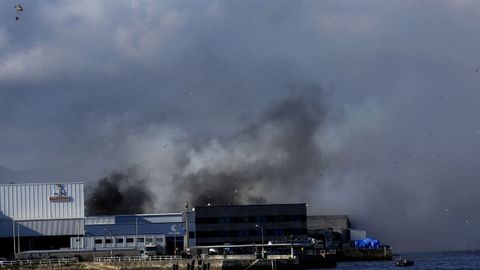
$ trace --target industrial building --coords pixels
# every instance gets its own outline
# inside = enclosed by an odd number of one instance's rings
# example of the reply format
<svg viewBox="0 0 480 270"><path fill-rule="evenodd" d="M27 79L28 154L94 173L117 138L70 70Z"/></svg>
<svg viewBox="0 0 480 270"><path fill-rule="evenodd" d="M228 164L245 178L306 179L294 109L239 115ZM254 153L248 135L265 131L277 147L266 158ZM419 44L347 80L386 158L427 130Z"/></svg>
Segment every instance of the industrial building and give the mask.
<svg viewBox="0 0 480 270"><path fill-rule="evenodd" d="M11 256L15 253L26 250L39 249L54 249L64 247L68 247L70 242L70 237L84 234L84 183L75 183L55 184L4 184L0 185L0 237L2 244L0 247L0 254L7 256Z"/></svg>
<svg viewBox="0 0 480 270"><path fill-rule="evenodd" d="M261 243L263 235L263 241L290 241L292 237L306 236L307 230L306 203L299 204L279 204L257 205L217 206L208 206L196 207L194 212L195 226L195 240L197 246L214 245L228 243L232 244Z"/></svg>
<svg viewBox="0 0 480 270"><path fill-rule="evenodd" d="M154 243L164 247L166 253L174 254L176 250L199 245L254 243L260 243L263 235L264 241L274 241L289 240L293 237L305 236L307 232L306 204L249 205L239 206L200 206L189 212L85 217L84 212L84 183L52 183L50 184L16 184L0 185L0 238L4 244L0 250L1 256L10 256L25 251L63 249L93 249L98 251L125 248L139 248L148 243Z"/></svg>
<svg viewBox="0 0 480 270"><path fill-rule="evenodd" d="M129 215L101 216L85 217L85 238L79 241L80 248L93 248L100 249L114 247L140 247L147 243L153 243L165 247L165 252L171 254L175 253L175 248L179 249L183 249L184 244L185 226L183 213L165 213L161 214L147 214ZM76 248L76 242L72 242L71 248Z"/></svg>
<svg viewBox="0 0 480 270"><path fill-rule="evenodd" d="M41 250L93 248L97 250L117 248L122 247L126 248L142 246L146 243L155 242L165 247L167 252L173 253L174 248L181 249L184 245L185 226L183 213L176 213L141 215L95 216L86 218L84 212L85 206L84 183L34 183L32 184L0 184L0 242L0 256L11 257L24 251Z"/></svg>
<svg viewBox="0 0 480 270"><path fill-rule="evenodd" d="M351 241L366 239L366 230L362 230L352 229L348 215L313 215L307 217L308 235L323 242L325 248L331 248L338 249L342 248L343 244L348 243Z"/></svg>
<svg viewBox="0 0 480 270"><path fill-rule="evenodd" d="M309 231L323 230L330 229L337 232L341 232L350 228L351 226L350 221L347 215L314 215L307 217L307 226Z"/></svg>
<svg viewBox="0 0 480 270"><path fill-rule="evenodd" d="M154 244L162 248L163 253L174 254L188 247L193 247L229 244L243 244L300 241L312 237L323 243L325 248L339 248L343 243L366 238L366 232L352 229L347 215L326 216L307 216L307 207L306 203L290 204L242 205L226 206L198 206L188 211L174 213L118 215L112 216L85 216L84 183L35 183L33 184L0 184L0 257L11 257L22 252L29 251L68 249L100 254L111 253L115 250L130 250L132 254L148 244Z"/></svg>

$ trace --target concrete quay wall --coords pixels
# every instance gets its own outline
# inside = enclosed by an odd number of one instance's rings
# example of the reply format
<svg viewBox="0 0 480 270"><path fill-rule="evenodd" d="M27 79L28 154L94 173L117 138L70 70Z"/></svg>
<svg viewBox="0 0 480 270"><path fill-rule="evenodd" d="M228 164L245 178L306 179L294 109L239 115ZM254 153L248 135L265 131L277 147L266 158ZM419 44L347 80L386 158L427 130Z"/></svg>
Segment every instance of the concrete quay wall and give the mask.
<svg viewBox="0 0 480 270"><path fill-rule="evenodd" d="M337 250L337 261L365 261L386 260L392 260L393 258L392 250L389 248L370 249L366 249L346 248L347 249Z"/></svg>
<svg viewBox="0 0 480 270"><path fill-rule="evenodd" d="M205 260L183 259L182 260L170 261L135 262L105 263L102 266L108 267L106 269L126 270L135 269L154 269L171 270L235 270L239 269L262 270L266 269L291 270L300 269L296 260L273 260L269 259L239 260L231 260L213 259Z"/></svg>
<svg viewBox="0 0 480 270"><path fill-rule="evenodd" d="M161 270L237 270L241 269L258 270L272 269L277 270L295 270L300 269L297 261L292 259L286 260L256 259L258 260L208 260L182 259L181 260L163 261L146 261L124 262L109 262L105 263L91 262L85 262L63 265L34 265L12 266L7 266L0 269L11 270L9 269L50 270L57 269L74 270L132 270L137 269L148 270L152 269Z"/></svg>

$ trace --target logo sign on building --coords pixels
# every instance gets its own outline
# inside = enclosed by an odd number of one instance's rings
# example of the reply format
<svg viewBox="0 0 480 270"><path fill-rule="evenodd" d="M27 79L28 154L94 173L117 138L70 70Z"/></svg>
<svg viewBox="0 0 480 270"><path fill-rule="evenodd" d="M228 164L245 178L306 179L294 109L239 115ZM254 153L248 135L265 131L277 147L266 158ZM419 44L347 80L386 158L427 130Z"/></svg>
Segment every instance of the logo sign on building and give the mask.
<svg viewBox="0 0 480 270"><path fill-rule="evenodd" d="M181 231L183 231L183 227L182 226L178 224L175 224L171 226L171 231L167 233L170 235L177 235L181 234Z"/></svg>
<svg viewBox="0 0 480 270"><path fill-rule="evenodd" d="M52 202L70 202L72 199L72 197L68 195L64 185L62 184L56 184L55 186L55 190L53 195L49 196L49 201Z"/></svg>

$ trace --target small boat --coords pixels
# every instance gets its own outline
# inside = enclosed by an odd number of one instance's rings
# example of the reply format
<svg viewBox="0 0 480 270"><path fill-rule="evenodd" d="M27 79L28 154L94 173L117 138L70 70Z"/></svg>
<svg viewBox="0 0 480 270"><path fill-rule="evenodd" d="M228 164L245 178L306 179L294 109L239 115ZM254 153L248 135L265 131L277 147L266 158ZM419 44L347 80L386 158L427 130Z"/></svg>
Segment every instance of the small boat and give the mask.
<svg viewBox="0 0 480 270"><path fill-rule="evenodd" d="M400 267L405 267L414 266L414 261L406 259L400 259L395 262L395 266Z"/></svg>

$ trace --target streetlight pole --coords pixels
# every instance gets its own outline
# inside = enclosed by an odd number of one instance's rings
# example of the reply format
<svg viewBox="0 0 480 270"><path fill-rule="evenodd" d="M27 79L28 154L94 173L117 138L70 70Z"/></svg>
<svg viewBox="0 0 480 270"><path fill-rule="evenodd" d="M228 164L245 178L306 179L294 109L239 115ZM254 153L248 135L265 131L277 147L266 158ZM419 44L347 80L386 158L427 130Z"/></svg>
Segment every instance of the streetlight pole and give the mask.
<svg viewBox="0 0 480 270"><path fill-rule="evenodd" d="M190 250L189 249L189 219L188 221L189 216L187 215L189 215L188 211L189 207L188 201L187 200L185 207L184 217L185 221L184 241L184 251Z"/></svg>
<svg viewBox="0 0 480 270"><path fill-rule="evenodd" d="M80 220L78 220L77 227L77 247L79 251L80 249ZM83 242L84 236L82 239L82 244Z"/></svg>
<svg viewBox="0 0 480 270"><path fill-rule="evenodd" d="M136 233L135 238L135 245L137 249L138 247L138 217L136 217L136 226L135 233L136 231L135 235Z"/></svg>
<svg viewBox="0 0 480 270"><path fill-rule="evenodd" d="M263 226L261 226L257 224L256 226L255 224L256 228L260 228L261 230L261 236L262 250L261 248L262 260L264 257L264 230Z"/></svg>
<svg viewBox="0 0 480 270"><path fill-rule="evenodd" d="M105 228L104 230L107 231L108 229L110 236L110 256L112 259L113 255L113 241L114 243L113 238L112 231L111 227L110 229Z"/></svg>
<svg viewBox="0 0 480 270"><path fill-rule="evenodd" d="M15 221L12 217L12 229L13 245L13 250L14 258L18 257L16 255L16 246L15 231Z"/></svg>
<svg viewBox="0 0 480 270"><path fill-rule="evenodd" d="M110 255L111 259L113 256L113 240L112 231L110 228L110 237L111 241L110 252L111 257Z"/></svg>
<svg viewBox="0 0 480 270"><path fill-rule="evenodd" d="M175 258L177 254L176 243L176 231L173 231L174 237L174 252Z"/></svg>
<svg viewBox="0 0 480 270"><path fill-rule="evenodd" d="M293 243L293 235L290 236L291 244L291 258L293 259L294 258Z"/></svg>
<svg viewBox="0 0 480 270"><path fill-rule="evenodd" d="M18 232L17 236L18 240L17 246L18 250L18 254L20 254L21 250L20 245L20 222L18 222L17 225L17 234Z"/></svg>
<svg viewBox="0 0 480 270"><path fill-rule="evenodd" d="M178 230L179 225L177 224L175 224L171 226L171 230L173 234L174 246L174 253L175 257L177 255L176 240L176 233L177 235L179 228Z"/></svg>

